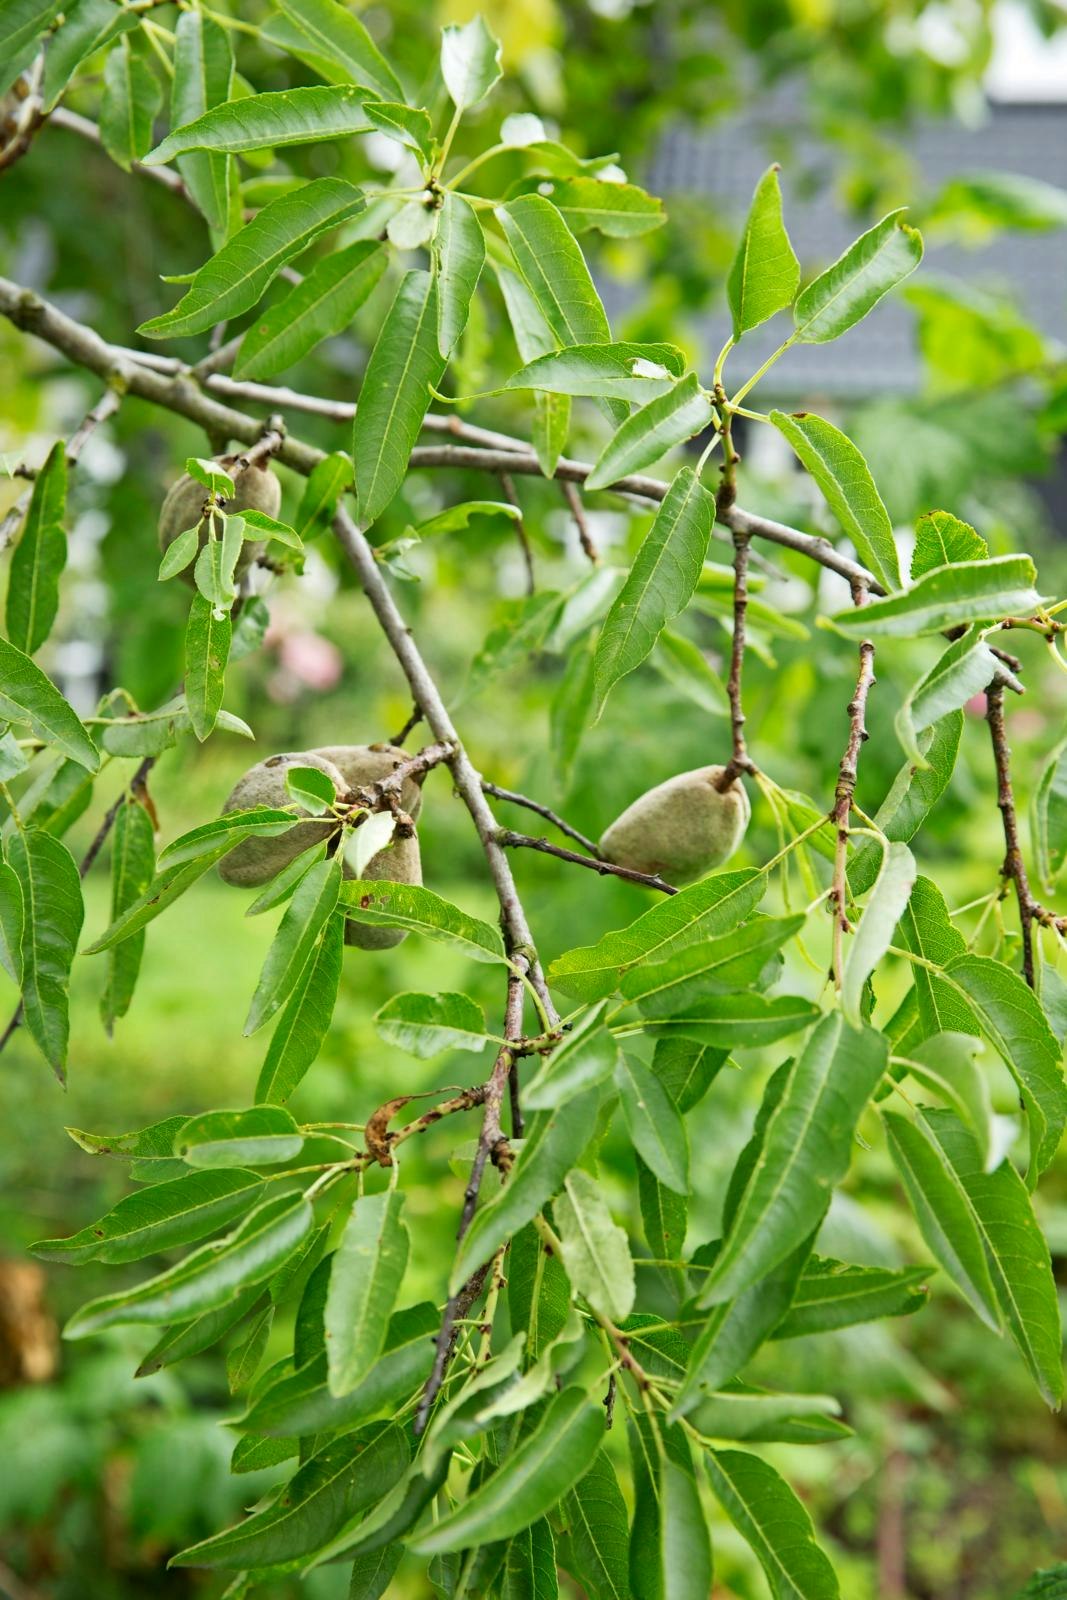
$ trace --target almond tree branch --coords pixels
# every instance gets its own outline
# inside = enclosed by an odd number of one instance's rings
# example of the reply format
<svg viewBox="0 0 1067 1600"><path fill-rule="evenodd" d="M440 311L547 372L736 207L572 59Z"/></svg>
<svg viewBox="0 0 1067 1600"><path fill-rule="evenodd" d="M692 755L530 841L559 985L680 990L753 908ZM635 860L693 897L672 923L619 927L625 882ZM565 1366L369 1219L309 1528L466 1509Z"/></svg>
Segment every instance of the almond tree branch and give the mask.
<svg viewBox="0 0 1067 1600"><path fill-rule="evenodd" d="M988 686L986 718L990 730L997 781L997 803L1001 813L1006 852L1001 869L1002 879L1013 884L1019 913L1023 953L1022 962L1024 979L1031 988L1035 987L1035 973L1033 927L1035 923L1052 928L1061 936L1067 935L1067 916L1059 916L1036 899L1031 889L1021 846L1011 768L1011 750L1008 742L1004 703L1005 682L999 676Z"/></svg>
<svg viewBox="0 0 1067 1600"><path fill-rule="evenodd" d="M835 859L829 901L834 920L832 970L835 984L840 987L843 975L843 936L852 930L847 913L847 863L849 836L849 820L857 782L859 752L869 736L865 721L867 701L871 685L875 682L874 669L875 646L871 640L863 640L859 646L859 671L853 696L847 708L850 721L849 735L841 761L830 820L836 827ZM854 603L859 607L867 601L866 589L857 585L853 591Z"/></svg>
<svg viewBox="0 0 1067 1600"><path fill-rule="evenodd" d="M676 888L658 876L645 874L598 858L586 856L553 844L545 838L537 838L510 830L500 829L497 834L498 842L506 848L528 848L589 869L601 876L614 876L672 895L678 892Z"/></svg>
<svg viewBox="0 0 1067 1600"><path fill-rule="evenodd" d="M543 804L521 793L503 788L483 779L483 790L494 797L523 807L536 813L549 821L563 833L577 842L595 858L599 859L599 850L596 844L572 826L563 818Z"/></svg>
<svg viewBox="0 0 1067 1600"><path fill-rule="evenodd" d="M464 1204L457 1234L457 1244L462 1242L472 1222L486 1165L491 1159L505 1179L513 1158L500 1121L504 1095L515 1064L514 1044L522 1039L523 983L520 973L525 961L520 957L517 964L520 970L509 973L505 1014L504 1037L510 1042L501 1047L485 1090L483 1124L464 1198ZM457 1323L477 1300L483 1286L489 1263L476 1271L447 1302L435 1345L435 1359L415 1416L414 1429L416 1435L423 1433L455 1347Z"/></svg>

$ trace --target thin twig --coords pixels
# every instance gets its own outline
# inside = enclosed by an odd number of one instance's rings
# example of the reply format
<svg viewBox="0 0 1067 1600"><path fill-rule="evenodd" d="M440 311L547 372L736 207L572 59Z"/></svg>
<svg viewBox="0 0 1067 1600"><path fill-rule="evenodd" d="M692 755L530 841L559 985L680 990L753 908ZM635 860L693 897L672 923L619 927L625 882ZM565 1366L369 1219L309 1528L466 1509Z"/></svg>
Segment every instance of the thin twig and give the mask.
<svg viewBox="0 0 1067 1600"><path fill-rule="evenodd" d="M483 1123L465 1194L456 1243L462 1242L472 1222L486 1165L491 1159L506 1177L511 1161L510 1147L502 1129L500 1117L505 1089L515 1064L515 1055L511 1044L504 1044L498 1053L485 1093ZM445 1376L455 1345L457 1322L465 1316L480 1294L488 1268L488 1262L476 1271L447 1302L435 1344L435 1359L415 1416L414 1431L417 1436L425 1429L431 1410ZM522 1038L523 1003L523 981L519 971L528 964L520 957L516 964L520 970L509 972L505 1013L504 1038L516 1042Z"/></svg>
<svg viewBox="0 0 1067 1600"><path fill-rule="evenodd" d="M550 855L558 859L587 868L603 876L614 876L673 896L678 890L658 876L646 874L603 860L580 854L555 845L544 838L538 838L509 830L501 829L497 833L498 842L506 848L526 848Z"/></svg>
<svg viewBox="0 0 1067 1600"><path fill-rule="evenodd" d="M550 822L564 834L577 842L595 858L600 859L600 854L597 845L555 812L545 805L521 793L506 789L483 779L482 786L484 792L498 799L521 806L538 814Z"/></svg>
<svg viewBox="0 0 1067 1600"><path fill-rule="evenodd" d="M716 787L723 793L743 774L755 772L754 764L748 754L744 729L746 720L743 704L743 671L746 646L746 618L748 603L748 571L751 537L747 532L735 531L733 535L734 550L733 627L731 651L731 665L727 688L731 712L732 754Z"/></svg>
<svg viewBox="0 0 1067 1600"><path fill-rule="evenodd" d="M401 747L414 729L422 719L422 713L418 706L414 706L410 715L399 731L394 735L390 736L389 741L393 746Z"/></svg>
<svg viewBox="0 0 1067 1600"><path fill-rule="evenodd" d="M1001 869L1002 878L1013 883L1021 928L1023 976L1031 988L1035 987L1033 926L1035 922L1053 929L1061 935L1067 933L1067 917L1060 917L1036 899L1030 886L1020 840L1011 769L1011 750L1008 743L1004 704L1005 684L998 676L986 690L986 719L990 729L997 781L997 803L1001 813L1006 852Z"/></svg>
<svg viewBox="0 0 1067 1600"><path fill-rule="evenodd" d="M502 492L506 501L516 510L517 514L514 520L514 529L523 560L526 576L527 594L532 596L536 591L536 576L532 550L521 507L512 476L509 471L500 471L499 478Z"/></svg>
<svg viewBox="0 0 1067 1600"><path fill-rule="evenodd" d="M847 913L847 865L850 815L857 781L859 752L868 737L865 720L869 689L875 681L874 666L875 647L871 640L863 640L859 646L859 670L854 693L847 708L850 723L848 739L841 760L830 819L836 829L835 857L832 884L828 899L834 917L832 968L835 984L840 987L843 975L843 937L852 930ZM853 589L853 600L858 607L866 602L866 590L860 585Z"/></svg>
<svg viewBox="0 0 1067 1600"><path fill-rule="evenodd" d="M592 539L585 509L579 489L574 483L565 481L561 486L563 494L573 517L582 551L593 566L598 566L600 559L599 554Z"/></svg>

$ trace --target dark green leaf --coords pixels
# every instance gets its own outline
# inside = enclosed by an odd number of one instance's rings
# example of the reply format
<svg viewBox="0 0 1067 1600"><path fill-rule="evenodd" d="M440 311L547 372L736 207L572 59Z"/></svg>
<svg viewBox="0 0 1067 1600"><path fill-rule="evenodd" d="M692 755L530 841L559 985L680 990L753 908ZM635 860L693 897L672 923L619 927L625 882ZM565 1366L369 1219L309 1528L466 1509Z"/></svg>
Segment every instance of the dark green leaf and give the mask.
<svg viewBox="0 0 1067 1600"><path fill-rule="evenodd" d="M396 1424L378 1423L330 1443L301 1467L278 1500L236 1526L188 1548L172 1559L169 1565L240 1569L288 1561L313 1553L361 1510L370 1506L401 1477L408 1463L409 1449L404 1433Z"/></svg>
<svg viewBox="0 0 1067 1600"><path fill-rule="evenodd" d="M299 37L294 52L302 59L310 59L318 71L318 62L324 61L339 69L339 76L330 75L333 81L349 81L369 87L386 99L402 98L401 87L393 71L376 46L362 21L338 0L279 0L280 9ZM304 48L304 55L300 55L300 43Z"/></svg>
<svg viewBox="0 0 1067 1600"><path fill-rule="evenodd" d="M116 921L147 889L152 880L155 867L154 834L152 820L145 806L131 794L122 804L116 816L113 837L111 875L112 882L111 919ZM108 952L105 985L101 1000L101 1013L107 1032L111 1032L115 1021L125 1015L131 1002L139 971L143 949L143 935L131 937Z"/></svg>
<svg viewBox="0 0 1067 1600"><path fill-rule="evenodd" d="M629 474L640 472L656 462L670 450L692 438L710 425L713 417L713 409L709 395L700 385L695 373L690 373L659 398L651 401L627 419L605 447L586 481L586 488L591 490L604 487Z"/></svg>
<svg viewBox="0 0 1067 1600"><path fill-rule="evenodd" d="M587 1399L582 1388L567 1388L554 1397L536 1428L464 1502L412 1542L419 1554L435 1554L509 1538L544 1515L586 1473L597 1451L605 1428L603 1408Z"/></svg>
<svg viewBox="0 0 1067 1600"><path fill-rule="evenodd" d="M0 716L12 722L29 725L33 733L46 744L53 744L67 756L90 772L96 772L100 764L99 753L76 714L52 683L30 658L6 640L0 639Z"/></svg>
<svg viewBox="0 0 1067 1600"><path fill-rule="evenodd" d="M435 243L438 284L438 346L441 357L450 357L466 325L470 306L485 260L485 242L481 225L473 206L449 189L444 195L439 215Z"/></svg>
<svg viewBox="0 0 1067 1600"><path fill-rule="evenodd" d="M59 606L59 579L66 563L67 543L64 527L67 483L66 444L60 440L54 446L36 478L22 533L11 558L6 605L7 632L12 645L32 656L51 632Z"/></svg>
<svg viewBox="0 0 1067 1600"><path fill-rule="evenodd" d="M403 993L392 996L374 1017L375 1028L384 1040L421 1059L428 1059L450 1048L480 1052L486 1043L486 1024L483 1009L467 995L460 993L425 994Z"/></svg>
<svg viewBox="0 0 1067 1600"><path fill-rule="evenodd" d="M337 855L313 865L297 885L266 958L244 1027L245 1035L255 1032L278 1011L294 990L336 906L342 881L342 861Z"/></svg>
<svg viewBox="0 0 1067 1600"><path fill-rule="evenodd" d="M73 1263L94 1259L111 1263L131 1261L201 1239L247 1210L254 1193L263 1188L262 1181L250 1171L232 1170L192 1174L155 1185L129 1195L98 1221L67 1238L43 1241L30 1248L43 1259Z"/></svg>
<svg viewBox="0 0 1067 1600"><path fill-rule="evenodd" d="M80 876L71 854L59 840L36 828L23 829L14 833L7 843L7 861L19 879L24 910L22 995L25 1021L29 1032L60 1080L64 1082L69 1030L68 982L84 914Z"/></svg>
<svg viewBox="0 0 1067 1600"><path fill-rule="evenodd" d="M799 1278L788 1313L775 1327L771 1336L775 1340L826 1332L883 1317L903 1315L922 1309L927 1303L925 1284L930 1272L924 1267L896 1269L848 1264L820 1257L812 1257Z"/></svg>
<svg viewBox="0 0 1067 1600"><path fill-rule="evenodd" d="M374 347L362 385L353 434L353 454L360 521L366 526L373 523L394 497L406 473L409 457L430 401L430 389L438 384L445 366L438 349L437 287L431 273L413 270L404 277Z"/></svg>
<svg viewBox="0 0 1067 1600"><path fill-rule="evenodd" d="M770 417L816 482L840 524L855 546L858 556L887 590L900 589L901 577L891 522L863 455L846 435L822 418L810 413L787 415L775 410Z"/></svg>
<svg viewBox="0 0 1067 1600"><path fill-rule="evenodd" d="M857 612L839 613L830 620L838 631L851 638L916 637L973 621L990 621L1013 614L1029 615L1041 604L1040 597L1034 588L1036 573L1030 556L1010 555L934 569L923 575L911 589L874 600L862 608L862 620Z"/></svg>
<svg viewBox="0 0 1067 1600"><path fill-rule="evenodd" d="M559 346L598 344L610 341L609 323L579 246L559 211L541 195L525 195L495 209L519 270Z"/></svg>
<svg viewBox="0 0 1067 1600"><path fill-rule="evenodd" d="M635 1289L633 1265L625 1231L614 1222L597 1180L581 1169L575 1169L564 1180L562 1191L555 1200L553 1213L561 1241L564 1268L575 1290L584 1297L595 1312L617 1323L628 1316L633 1307Z"/></svg>
<svg viewBox="0 0 1067 1600"><path fill-rule="evenodd" d="M291 1194L268 1200L252 1211L234 1231L220 1240L203 1245L174 1267L132 1289L92 1301L77 1312L64 1328L64 1336L75 1340L117 1324L183 1322L231 1304L243 1291L266 1280L299 1246L314 1222L311 1207L301 1196Z"/></svg>
<svg viewBox="0 0 1067 1600"><path fill-rule="evenodd" d="M561 1508L567 1529L558 1552L561 1564L574 1577L591 1600L629 1600L627 1561L628 1520L626 1507L611 1460L604 1450L599 1449L590 1467L564 1499Z"/></svg>
<svg viewBox="0 0 1067 1600"><path fill-rule="evenodd" d="M557 1108L608 1078L614 1069L619 1054L616 1042L603 1024L606 1002L601 1002L587 1011L542 1060L542 1064L523 1090L523 1105L529 1109L538 1110Z"/></svg>
<svg viewBox="0 0 1067 1600"><path fill-rule="evenodd" d="M315 1059L329 1027L340 981L344 943L344 921L339 917L332 917L328 921L299 976L276 1026L256 1086L256 1103L284 1103L291 1095Z"/></svg>
<svg viewBox="0 0 1067 1600"><path fill-rule="evenodd" d="M759 1278L799 1244L821 1217L828 1191L848 1170L856 1124L888 1063L887 1041L871 1029L852 1030L840 1015L828 1015L816 1026L788 1073L781 1100L769 1120L761 1152L746 1183L722 1249L700 1297L702 1305L719 1304Z"/></svg>
<svg viewBox="0 0 1067 1600"><path fill-rule="evenodd" d="M341 905L350 919L373 926L393 926L406 928L461 951L471 960L491 963L505 961L501 936L492 926L470 916L432 892L418 886L361 880L344 884L340 896Z"/></svg>
<svg viewBox="0 0 1067 1600"><path fill-rule="evenodd" d="M165 163L188 151L207 151L229 154L337 139L368 131L371 126L363 112L363 100L356 88L344 87L299 87L253 95L216 106L179 125L146 156L143 164L151 166Z"/></svg>
<svg viewBox="0 0 1067 1600"><path fill-rule="evenodd" d="M277 1106L261 1106L242 1111L213 1111L188 1119L174 1138L174 1153L187 1164L199 1168L224 1168L243 1165L256 1166L292 1161L300 1152L304 1141L298 1125L288 1112Z"/></svg>
<svg viewBox="0 0 1067 1600"><path fill-rule="evenodd" d="M815 1541L810 1515L790 1487L768 1463L747 1452L731 1451L708 1451L705 1460L713 1490L730 1519L760 1561L775 1600L838 1600L840 1590L830 1562Z"/></svg>
<svg viewBox="0 0 1067 1600"><path fill-rule="evenodd" d="M940 566L983 559L989 555L987 542L970 526L946 511L930 511L917 518L915 533L916 537L910 568L911 581L915 582L928 571Z"/></svg>
<svg viewBox="0 0 1067 1600"><path fill-rule="evenodd" d="M324 339L344 331L382 277L387 261L387 251L379 241L359 241L326 256L246 333L234 364L234 376L239 379L263 379L294 365ZM350 476L350 465L345 461L345 472Z"/></svg>
<svg viewBox="0 0 1067 1600"><path fill-rule="evenodd" d="M667 959L676 949L733 929L756 907L766 889L766 880L761 874L750 870L712 875L657 904L625 928L608 933L594 946L576 948L558 957L549 968L549 982L574 999L591 1002L615 992L628 971L643 961Z"/></svg>
<svg viewBox="0 0 1067 1600"><path fill-rule="evenodd" d="M233 54L226 28L199 11L182 11L175 28L174 71L171 94L170 119L172 128L186 126L230 100L234 74ZM229 224L235 164L218 152L198 151L181 156L176 164L188 191L214 233L222 232Z"/></svg>
<svg viewBox="0 0 1067 1600"><path fill-rule="evenodd" d="M192 726L198 740L203 742L214 728L221 705L225 684L225 673L232 635L232 625L228 612L217 613L213 605L200 592L192 598L185 638L185 688L187 708Z"/></svg>
<svg viewBox="0 0 1067 1600"><path fill-rule="evenodd" d="M108 54L104 72L104 91L99 114L100 136L107 151L120 166L129 171L132 163L142 157L151 145L154 119L160 108L162 97L158 81L147 61L126 35Z"/></svg>
<svg viewBox="0 0 1067 1600"><path fill-rule="evenodd" d="M673 1102L657 1076L637 1058L623 1054L617 1062L614 1075L630 1137L640 1156L661 1182L677 1193L684 1195L689 1192L689 1154L684 1125Z"/></svg>
<svg viewBox="0 0 1067 1600"><path fill-rule="evenodd" d="M284 265L308 247L322 233L339 225L364 207L363 195L352 184L337 178L319 178L290 193L283 194L262 208L195 274L182 301L169 312L144 322L137 331L148 337L182 337L205 330L254 306Z"/></svg>
<svg viewBox="0 0 1067 1600"><path fill-rule="evenodd" d="M408 1258L409 1236L402 1217L404 1196L392 1188L384 1193L361 1197L354 1204L333 1260L325 1317L330 1392L339 1398L352 1392L366 1379L382 1352L387 1326L402 1282Z"/></svg>

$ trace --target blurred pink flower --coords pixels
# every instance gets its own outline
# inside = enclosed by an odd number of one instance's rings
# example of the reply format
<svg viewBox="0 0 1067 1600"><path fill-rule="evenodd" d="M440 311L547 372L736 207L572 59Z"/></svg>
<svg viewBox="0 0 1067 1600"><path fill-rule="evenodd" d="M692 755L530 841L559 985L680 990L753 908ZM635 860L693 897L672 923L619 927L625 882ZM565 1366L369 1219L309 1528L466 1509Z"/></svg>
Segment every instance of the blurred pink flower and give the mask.
<svg viewBox="0 0 1067 1600"><path fill-rule="evenodd" d="M341 653L333 643L313 632L304 631L287 633L279 642L279 659L282 667L306 687L320 691L333 689L342 677L343 661Z"/></svg>

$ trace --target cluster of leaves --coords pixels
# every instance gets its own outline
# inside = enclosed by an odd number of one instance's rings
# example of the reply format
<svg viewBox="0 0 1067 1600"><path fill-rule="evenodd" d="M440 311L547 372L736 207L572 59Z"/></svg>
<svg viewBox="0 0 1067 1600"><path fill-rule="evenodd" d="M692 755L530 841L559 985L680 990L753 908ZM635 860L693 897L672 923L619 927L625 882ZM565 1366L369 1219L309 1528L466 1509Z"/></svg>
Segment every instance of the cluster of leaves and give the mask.
<svg viewBox="0 0 1067 1600"><path fill-rule="evenodd" d="M941 510L919 520L906 582L891 520L861 451L825 418L750 411L747 394L792 345L841 337L919 265L922 240L894 211L802 287L773 168L759 182L727 284L734 331L706 384L672 343L615 341L578 236L634 237L659 224L662 208L605 160L578 158L529 114L506 118L498 141L451 175L447 162L460 121L497 83L500 49L481 19L444 31L438 77L450 104L440 136L353 14L332 0L283 0L267 35L323 82L282 92L244 93L221 18L184 9L172 34L150 16L88 0L74 8L14 0L0 26L12 63L33 62L45 28L46 95L107 50L98 122L119 165L174 163L216 246L175 307L141 325L145 338L187 338L254 311L277 276L313 245L332 247L241 335L233 372L252 383L287 368L348 323L399 255L424 254L400 276L360 387L350 451L318 460L293 523L224 509L235 485L219 462L191 460L208 527L184 530L163 558L162 579L196 562L183 693L146 715L118 688L83 722L34 660L55 619L65 555L63 443L38 474L12 561L0 662L0 787L12 810L0 873L0 959L21 988L26 1027L57 1073L66 1067L68 979L83 921L79 869L61 837L86 807L101 759L152 760L185 732L249 731L221 710L226 664L263 637L263 602L236 605L242 542L265 536L300 553L351 487L361 528L373 526L399 492L430 404L483 295L504 309L519 358L492 393L530 395L532 452L550 478L567 448L574 401L593 401L612 429L585 481L592 492L641 473L700 436L707 448L673 475L630 569L524 602L481 670L543 646L575 652L554 707L561 766L622 679L649 661L717 716L727 695L693 643L667 626L701 601L743 627L732 576L706 562L713 525L732 505L702 481L719 444L733 491L732 418L772 427L788 441L862 563L861 605L824 620L862 650L948 633L947 647L907 696L896 721L904 763L878 811L857 830L809 797L756 776L784 844L771 862L705 877L547 967L547 988L573 1006L562 1021L499 930L424 887L363 880L364 866L393 836L393 817L348 805L321 772L290 769L291 806L231 813L186 832L158 856L143 782L129 785L114 816L112 923L86 953L107 952L104 1018L111 1026L131 1004L146 926L239 843L283 835L309 815L332 826L267 886L250 910L283 910L247 1015L246 1033L275 1022L252 1106L173 1117L130 1134L74 1134L83 1149L127 1161L136 1190L79 1234L36 1246L44 1259L124 1264L194 1246L152 1277L89 1302L66 1325L69 1339L128 1324L156 1329L145 1374L229 1340L228 1375L245 1402L232 1470L278 1469L280 1480L248 1517L174 1559L236 1574L232 1594L333 1561L350 1563L352 1597L383 1595L407 1549L443 1595L553 1595L560 1566L591 1595L703 1600L712 1585L711 1500L753 1549L774 1595L832 1600L840 1586L800 1498L756 1446L829 1442L849 1435L833 1396L766 1391L744 1376L763 1344L920 1311L931 1264L878 1269L822 1255L818 1233L859 1138L884 1140L928 1254L993 1333L1009 1339L1050 1406L1063 1397L1059 1312L1048 1250L1031 1199L1067 1124L1061 1043L1067 1009L1054 920L1042 925L1034 987L1007 961L969 945L909 847L952 777L967 703L995 680L1018 686L989 638L1007 619L1058 641L1062 628L1026 554L992 555L975 529ZM345 920L414 932L529 988L538 1032L505 1041L465 993L395 994L374 1018L384 1043L419 1057L497 1047L497 1068L518 1073L528 1125L494 1144L495 1178L462 1235L446 1292L465 1311L450 1330L443 1383L431 1380L441 1311L404 1299L410 1250L399 1150L427 1120L389 1131L403 1097L349 1125L300 1123L286 1104L320 1051L341 979ZM692 1179L686 1120L734 1055L791 1040L731 1175L719 1238L684 1254ZM252 207L238 158L370 134L400 147L396 183L374 194L340 178L281 173L271 197ZM845 957L819 1000L780 987L833 894L851 918ZM597 1153L614 1119L631 1142L647 1256L637 1255L597 1177ZM1036 865L1048 883L1063 869L1067 756L1052 751L1035 795ZM725 364L747 333L781 312L793 323L771 360L729 394ZM988 1044L1010 1074L1025 1112L1025 1178L1016 1167L1020 1127L994 1112L981 1051ZM472 177L504 151L521 152L528 171L501 195L477 194ZM148 51L174 68L170 133L152 147L159 97ZM498 504L453 507L419 532L449 537ZM294 1310L292 1351L266 1366L278 1307ZM485 1087L435 1108L444 1117L483 1103ZM904 999L887 1016L880 992L905 973ZM790 620L741 596L770 629Z"/></svg>

